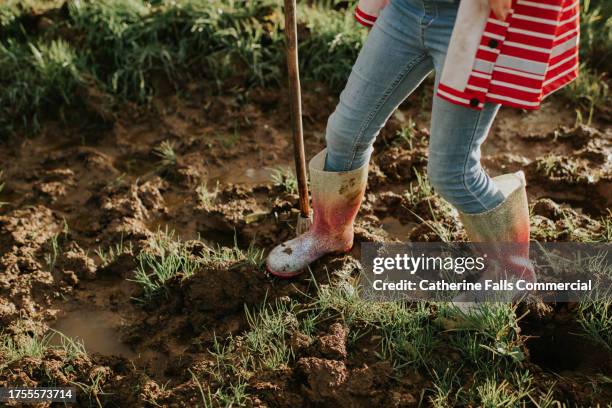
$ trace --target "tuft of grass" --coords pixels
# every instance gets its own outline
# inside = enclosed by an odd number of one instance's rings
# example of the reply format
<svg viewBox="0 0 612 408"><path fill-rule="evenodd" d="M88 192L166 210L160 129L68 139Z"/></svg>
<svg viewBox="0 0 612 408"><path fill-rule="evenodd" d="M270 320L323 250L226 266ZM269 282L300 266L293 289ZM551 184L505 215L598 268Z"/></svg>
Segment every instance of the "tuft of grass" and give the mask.
<svg viewBox="0 0 612 408"><path fill-rule="evenodd" d="M122 234L119 242L115 244L110 246L105 250L100 247L95 251L96 255L100 258L102 267L108 266L116 260L120 256L124 254L133 254L134 252L132 242L124 243L123 234Z"/></svg>
<svg viewBox="0 0 612 408"><path fill-rule="evenodd" d="M599 107L605 106L609 98L609 86L606 74L598 73L590 68L585 63L581 63L580 70L578 78L563 88L562 93L573 105L577 107L578 122L590 125L593 119L595 111Z"/></svg>
<svg viewBox="0 0 612 408"><path fill-rule="evenodd" d="M451 339L452 346L464 356L465 360L483 369L488 369L492 367L510 367L525 360L523 339L520 335L520 329L517 322L523 317L516 317L516 306L502 302L485 302L466 312L451 304L441 304L439 308L439 321L445 325L448 331L455 334Z"/></svg>
<svg viewBox="0 0 612 408"><path fill-rule="evenodd" d="M243 406L248 398L246 375L248 364L251 360L241 355L236 355L236 345L230 336L229 345L222 345L215 336L213 346L207 351L214 359L212 366L205 369L206 374L208 374L215 384L220 384L213 394L209 386L206 394L202 393L203 389L200 387L200 393L204 401L213 406L217 406L212 403L216 402L221 406Z"/></svg>
<svg viewBox="0 0 612 408"><path fill-rule="evenodd" d="M52 272L55 268L58 258L61 252L59 242L59 234L54 234L50 239L49 243L50 247L50 252L45 254L45 261L47 265L49 271Z"/></svg>
<svg viewBox="0 0 612 408"><path fill-rule="evenodd" d="M515 389L506 379L500 380L496 378L489 378L480 385L476 387L477 392L480 402L479 406L486 408L499 408L520 406L520 403L528 396L532 389Z"/></svg>
<svg viewBox="0 0 612 408"><path fill-rule="evenodd" d="M276 301L273 308L265 303L258 312L252 312L245 308L246 318L250 328L244 337L247 353L254 356L253 363L254 368L264 368L273 370L281 368L287 365L293 356L292 348L287 344L286 339L289 332L298 328L298 321L295 313L296 303L292 301L288 302L284 302Z"/></svg>
<svg viewBox="0 0 612 408"><path fill-rule="evenodd" d="M612 301L608 298L579 302L577 321L583 329L583 335L595 343L600 345L612 352Z"/></svg>
<svg viewBox="0 0 612 408"><path fill-rule="evenodd" d="M99 397L105 395L109 395L109 393L105 393L102 389L102 382L104 381L105 377L104 371L98 370L91 379L90 377L91 383L87 383L76 381L70 381L70 384L75 386L79 388L84 394L88 396L89 400L90 406L93 406L91 402L96 401L96 406L101 407L105 406L101 402Z"/></svg>
<svg viewBox="0 0 612 408"><path fill-rule="evenodd" d="M178 276L186 278L192 275L201 262L188 251L180 240L174 238L174 232L166 230L158 230L153 239L151 244L151 248L140 252L136 259L138 264L133 281L138 283L143 288L145 300L150 300L154 297L165 291L170 280Z"/></svg>
<svg viewBox="0 0 612 408"><path fill-rule="evenodd" d="M408 189L404 193L404 195L411 205L415 206L416 205L423 200L430 197L434 194L433 188L429 182L426 175L414 169L415 179L416 177L416 182L414 183L411 181Z"/></svg>
<svg viewBox="0 0 612 408"><path fill-rule="evenodd" d="M48 351L52 349L64 351L65 357L68 361L72 361L79 356L87 354L82 342L71 338L56 330L51 330L43 335L23 335L13 336L0 332L0 355L2 355L4 361L0 363L0 369L12 363L25 358L42 359ZM58 345L54 340L58 336L60 340Z"/></svg>
<svg viewBox="0 0 612 408"><path fill-rule="evenodd" d="M297 193L298 185L296 176L293 173L289 168L278 167L272 172L271 179L274 185L275 186L279 187L284 191L290 194L294 194Z"/></svg>
<svg viewBox="0 0 612 408"><path fill-rule="evenodd" d="M0 170L0 195L4 189L5 186L5 182L1 181L3 180L3 172L4 171ZM9 203L7 202L6 202L0 201L0 208L1 208Z"/></svg>
<svg viewBox="0 0 612 408"><path fill-rule="evenodd" d="M601 224L602 232L597 239L598 241L607 242L612 242L612 209L608 209L608 214L601 218Z"/></svg>
<svg viewBox="0 0 612 408"><path fill-rule="evenodd" d="M229 265L230 268L235 268L244 264L252 266L259 270L263 270L263 266L265 262L264 251L265 250L257 248L252 242L246 249L241 249L236 242L235 242L233 247L218 246L217 248L206 248L202 254L202 262L206 263L210 263L218 265Z"/></svg>
<svg viewBox="0 0 612 408"><path fill-rule="evenodd" d="M10 38L0 42L0 84L2 88L0 95L0 129L7 131L12 131L19 127L35 132L40 129L41 115L49 115L58 114L63 117L63 111L66 106L75 105L78 100L75 90L81 81L81 74L83 62L74 49L65 41L61 39L56 39L49 42L39 41L19 42Z"/></svg>
<svg viewBox="0 0 612 408"><path fill-rule="evenodd" d="M177 161L177 157L176 153L174 149L174 143L167 140L160 143L161 144L153 149L153 154L158 157L158 161L156 166L158 170L162 170L176 166Z"/></svg>
<svg viewBox="0 0 612 408"><path fill-rule="evenodd" d="M453 371L450 367L446 367L441 375L436 368L432 369L433 385L433 391L429 399L431 406L435 408L449 408L455 406L455 402L461 398L462 394L460 374L459 370Z"/></svg>
<svg viewBox="0 0 612 408"><path fill-rule="evenodd" d="M413 149L414 145L415 138L417 134L416 125L412 117L410 117L406 126L402 127L401 129L397 131L396 136L399 138L395 139L400 143L404 144L411 150Z"/></svg>
<svg viewBox="0 0 612 408"><path fill-rule="evenodd" d="M397 369L408 366L419 367L426 366L430 360L436 343L434 326L430 324L431 312L424 302L418 302L415 307L410 307L402 302L393 302L386 308L385 312L380 314L380 321L376 323L382 335L381 345L383 358L388 359L393 362Z"/></svg>
<svg viewBox="0 0 612 408"><path fill-rule="evenodd" d="M211 208L214 204L215 200L219 193L220 189L219 185L219 181L217 181L214 189L210 190L209 189L206 182L202 183L196 188L196 192L199 202L203 207L207 209Z"/></svg>

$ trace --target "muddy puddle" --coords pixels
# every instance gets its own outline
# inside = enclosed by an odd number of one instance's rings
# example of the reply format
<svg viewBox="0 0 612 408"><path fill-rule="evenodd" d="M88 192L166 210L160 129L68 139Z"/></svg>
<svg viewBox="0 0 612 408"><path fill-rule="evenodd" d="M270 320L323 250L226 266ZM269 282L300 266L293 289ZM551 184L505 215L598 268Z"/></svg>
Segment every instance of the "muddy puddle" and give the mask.
<svg viewBox="0 0 612 408"><path fill-rule="evenodd" d="M85 349L89 353L97 353L105 355L118 355L127 358L133 358L138 355L126 344L121 341L121 330L126 325L126 321L117 314L106 310L90 310L76 309L68 312L64 312L51 327L51 329L58 331L73 340L82 343ZM53 341L57 345L61 344L61 336L54 336Z"/></svg>
<svg viewBox="0 0 612 408"><path fill-rule="evenodd" d="M123 340L124 334L134 323L126 319L122 318L119 313L106 310L81 308L63 312L50 327L51 330L59 332L72 341L82 344L88 354L94 353L105 356L118 356L130 362L134 368L142 370L147 373L162 378L166 378L165 372L171 359L167 354L150 347L132 347ZM59 346L66 341L62 336L55 333L51 338L50 345Z"/></svg>
<svg viewBox="0 0 612 408"><path fill-rule="evenodd" d="M287 165L281 165L273 167L249 168L244 169L236 168L227 169L217 177L212 178L209 184L214 185L217 183L224 185L234 184L250 186L261 184L272 183L275 177L280 174L292 173L292 169Z"/></svg>

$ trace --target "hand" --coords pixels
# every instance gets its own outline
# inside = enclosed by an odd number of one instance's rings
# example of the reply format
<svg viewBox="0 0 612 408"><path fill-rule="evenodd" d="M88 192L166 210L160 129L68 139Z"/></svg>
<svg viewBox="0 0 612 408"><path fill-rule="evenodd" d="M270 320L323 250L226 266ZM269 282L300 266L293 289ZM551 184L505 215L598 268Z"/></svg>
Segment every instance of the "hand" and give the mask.
<svg viewBox="0 0 612 408"><path fill-rule="evenodd" d="M488 0L489 5L497 19L504 21L507 17L510 11L512 3L512 0Z"/></svg>

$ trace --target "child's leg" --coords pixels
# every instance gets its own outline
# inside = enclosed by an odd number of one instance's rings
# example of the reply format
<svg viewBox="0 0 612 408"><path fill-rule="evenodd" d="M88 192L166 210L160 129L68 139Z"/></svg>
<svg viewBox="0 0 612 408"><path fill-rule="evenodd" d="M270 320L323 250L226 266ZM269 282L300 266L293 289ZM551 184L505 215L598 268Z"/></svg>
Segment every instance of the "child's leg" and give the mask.
<svg viewBox="0 0 612 408"><path fill-rule="evenodd" d="M485 104L484 110L479 111L454 104L434 96L431 124L428 164L427 168L429 180L436 192L460 211L467 214L482 213L495 207L503 201L504 196L483 169L480 163L481 154L480 147L486 138L492 123L499 108L497 104Z"/></svg>
<svg viewBox="0 0 612 408"><path fill-rule="evenodd" d="M397 107L423 80L433 68L432 60L423 46L422 32L423 14L422 8L412 7L408 1L393 1L384 9L368 37L353 68L345 88L341 94L339 103L328 121L326 133L327 148L326 171L346 171L356 169L368 162L374 140L389 117Z"/></svg>
<svg viewBox="0 0 612 408"><path fill-rule="evenodd" d="M481 111L453 104L434 95L431 121L428 164L428 178L437 193L462 212L468 214L481 213L497 206L503 201L504 196L483 169L480 163L481 154L480 148L488 133L499 108L498 104L486 104ZM441 73L456 14L456 2L433 2L426 0L426 4L435 10L436 18L427 28L425 35L425 44L434 64L436 72L436 89Z"/></svg>

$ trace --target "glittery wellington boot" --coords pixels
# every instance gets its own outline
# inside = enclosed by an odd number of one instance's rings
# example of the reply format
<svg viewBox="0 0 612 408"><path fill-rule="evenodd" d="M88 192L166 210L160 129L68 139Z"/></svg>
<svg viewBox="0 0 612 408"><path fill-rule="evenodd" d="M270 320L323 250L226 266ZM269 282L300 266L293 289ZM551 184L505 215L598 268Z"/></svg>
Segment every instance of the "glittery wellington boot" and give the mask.
<svg viewBox="0 0 612 408"><path fill-rule="evenodd" d="M329 172L323 170L326 156L326 148L311 159L309 163L310 184L312 196L313 224L307 232L293 239L280 244L271 251L267 259L267 270L273 275L286 278L298 275L312 262L329 253L342 253L347 252L352 248L354 235L353 224L365 192L367 180L368 163L357 169L344 172Z"/></svg>
<svg viewBox="0 0 612 408"><path fill-rule="evenodd" d="M524 172L520 171L516 173L506 174L493 178L493 180L505 196L505 200L496 207L483 213L475 214L468 214L460 213L460 217L470 241L481 243L489 258L487 264L493 265L481 279L506 280L513 280L522 279L532 282L536 281L534 269L529 257L529 241L530 231L529 212ZM456 301L470 301L467 299L456 299Z"/></svg>

